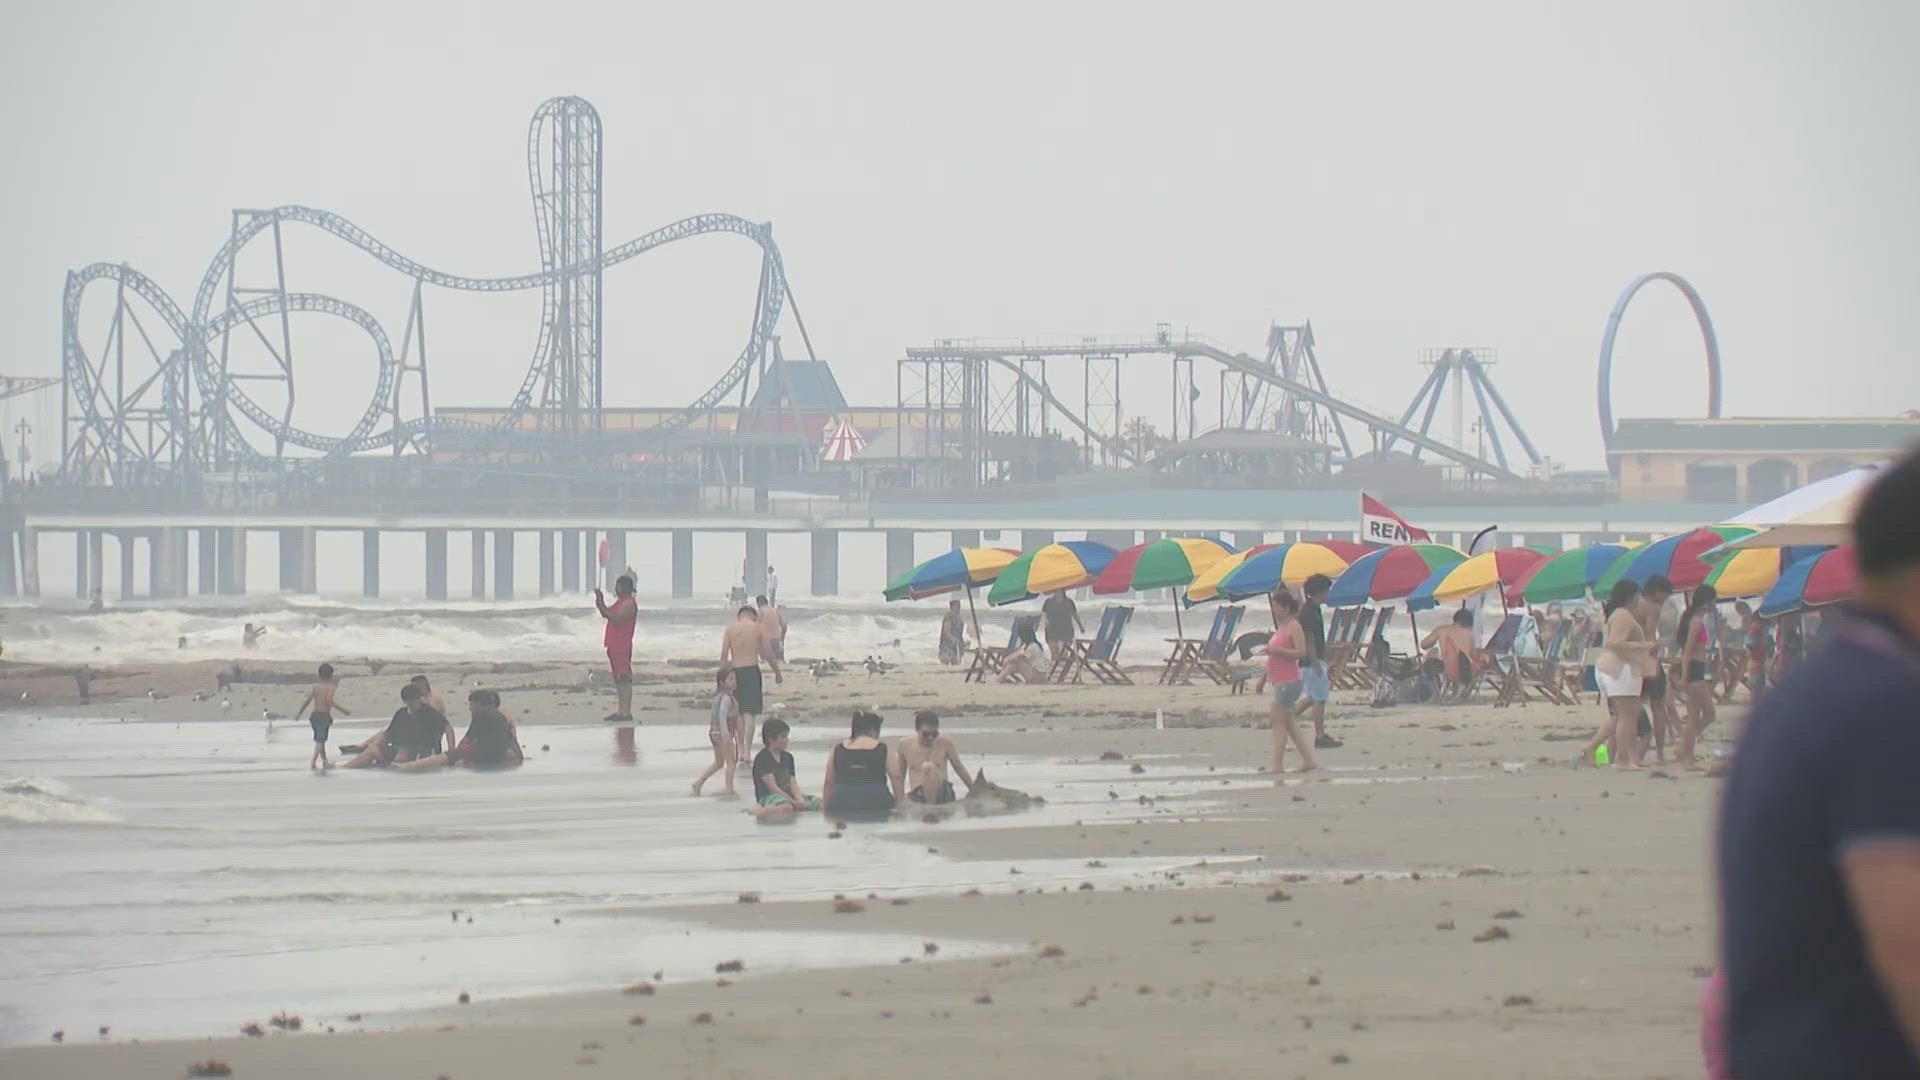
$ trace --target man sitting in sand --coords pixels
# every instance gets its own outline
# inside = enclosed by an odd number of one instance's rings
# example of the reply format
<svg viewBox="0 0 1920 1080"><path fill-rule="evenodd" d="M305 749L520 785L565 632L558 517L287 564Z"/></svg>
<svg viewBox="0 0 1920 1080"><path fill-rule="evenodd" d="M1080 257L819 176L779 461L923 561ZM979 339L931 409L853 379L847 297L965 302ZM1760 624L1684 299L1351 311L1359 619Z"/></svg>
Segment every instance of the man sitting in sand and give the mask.
<svg viewBox="0 0 1920 1080"><path fill-rule="evenodd" d="M804 794L798 782L795 761L788 749L790 727L787 723L776 718L767 720L762 729L763 749L755 756L751 770L756 800L755 816L763 820L777 820L790 818L801 810L816 810L820 808L820 799Z"/></svg>
<svg viewBox="0 0 1920 1080"><path fill-rule="evenodd" d="M318 667L316 682L294 715L295 723L311 707L310 723L314 741L314 748L309 764L310 769L318 768L323 771L332 767L326 756L326 745L335 712L350 716L350 711L335 701L337 682L332 664L324 663Z"/></svg>
<svg viewBox="0 0 1920 1080"><path fill-rule="evenodd" d="M367 743L358 755L343 764L342 768L359 768L380 765L403 764L438 753L443 738L450 742L454 735L451 724L444 715L426 702L426 696L418 682L410 682L401 689L402 707L395 712L387 728Z"/></svg>
<svg viewBox="0 0 1920 1080"><path fill-rule="evenodd" d="M949 764L971 792L977 781L961 762L953 741L939 733L940 718L931 710L919 710L914 719L915 735L899 739L889 760L894 789L903 793L906 801L933 805L957 802L955 790L948 777Z"/></svg>
<svg viewBox="0 0 1920 1080"><path fill-rule="evenodd" d="M764 708L763 682L760 662L764 659L772 669L776 683L783 681L779 662L770 652L755 607L743 605L736 612L736 622L724 630L720 661L721 668L730 668L734 675L734 693L740 715L736 761L744 759L749 739Z"/></svg>
<svg viewBox="0 0 1920 1080"><path fill-rule="evenodd" d="M423 756L396 767L407 772L446 765L464 765L479 769L497 769L523 764L524 754L517 740L517 725L501 710L501 699L496 691L480 689L470 692L468 700L471 720L466 733L454 747L447 752Z"/></svg>

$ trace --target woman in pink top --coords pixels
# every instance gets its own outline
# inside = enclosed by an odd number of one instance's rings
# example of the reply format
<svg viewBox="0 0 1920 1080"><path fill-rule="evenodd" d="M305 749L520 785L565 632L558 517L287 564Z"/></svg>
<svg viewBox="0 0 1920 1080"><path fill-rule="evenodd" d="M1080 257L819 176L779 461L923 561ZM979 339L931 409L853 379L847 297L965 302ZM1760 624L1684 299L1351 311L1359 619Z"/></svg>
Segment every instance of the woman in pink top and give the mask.
<svg viewBox="0 0 1920 1080"><path fill-rule="evenodd" d="M1299 750L1303 763L1298 772L1312 771L1316 766L1310 747L1302 737L1294 719L1293 708L1303 692L1299 659L1305 654L1304 632L1297 618L1298 600L1290 592L1276 592L1272 600L1276 629L1268 644L1259 650L1267 655L1266 676L1271 696L1270 716L1274 745L1272 771L1278 783L1284 774L1284 752L1289 737Z"/></svg>

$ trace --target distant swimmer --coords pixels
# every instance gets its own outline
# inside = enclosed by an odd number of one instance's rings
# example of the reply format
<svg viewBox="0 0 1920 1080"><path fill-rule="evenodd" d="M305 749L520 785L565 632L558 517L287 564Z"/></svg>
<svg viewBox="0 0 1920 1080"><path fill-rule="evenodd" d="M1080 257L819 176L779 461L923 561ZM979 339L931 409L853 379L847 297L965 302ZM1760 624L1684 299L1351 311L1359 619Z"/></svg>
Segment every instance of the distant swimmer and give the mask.
<svg viewBox="0 0 1920 1080"><path fill-rule="evenodd" d="M605 718L609 722L632 723L632 641L637 622L637 602L634 597L636 579L629 572L618 577L614 583L615 600L609 605L602 591L596 587L593 594L597 610L606 622L603 640L616 690L617 704L616 711Z"/></svg>
<svg viewBox="0 0 1920 1080"><path fill-rule="evenodd" d="M524 760L524 754L517 738L517 724L501 709L501 698L497 691L478 689L469 693L470 722L466 734L447 752L420 757L396 767L407 772L446 765L461 765L481 769L497 769L520 765Z"/></svg>
<svg viewBox="0 0 1920 1080"><path fill-rule="evenodd" d="M256 626L250 622L243 625L243 646L248 649L256 648L259 638L267 632L267 628L263 626Z"/></svg>
<svg viewBox="0 0 1920 1080"><path fill-rule="evenodd" d="M350 716L350 711L336 701L337 681L333 667L328 663L322 663L317 670L318 679L294 715L295 722L311 707L310 724L314 739L314 748L309 764L310 769L318 768L323 771L333 768L326 755L326 748L334 713Z"/></svg>
<svg viewBox="0 0 1920 1080"><path fill-rule="evenodd" d="M755 598L761 630L767 646L769 657L783 663L786 659L784 644L787 632L787 623L783 608L770 600L769 595L760 595Z"/></svg>

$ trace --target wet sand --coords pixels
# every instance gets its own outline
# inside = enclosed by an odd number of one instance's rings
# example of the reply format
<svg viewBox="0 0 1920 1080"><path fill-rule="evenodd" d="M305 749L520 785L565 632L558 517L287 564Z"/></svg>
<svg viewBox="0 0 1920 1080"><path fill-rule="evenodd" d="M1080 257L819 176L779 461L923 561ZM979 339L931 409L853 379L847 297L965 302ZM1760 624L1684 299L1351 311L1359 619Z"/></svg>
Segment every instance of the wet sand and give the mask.
<svg viewBox="0 0 1920 1080"><path fill-rule="evenodd" d="M1143 666L1134 687L961 687L957 671L927 668L870 679L863 672L767 689L788 720L837 730L852 704L875 704L901 734L914 708L933 707L970 730L963 753L1069 759L1124 817L1023 827L1018 817L945 820L874 842L933 846L1003 882L973 895L856 896L865 910L841 914L830 898L644 910L728 929L867 931L929 942L1001 942L1013 952L958 961L890 944L844 959L867 967L757 975L752 955L739 975L667 981L647 997L596 991L501 1001L484 986L447 987L445 1007L408 1014L309 1017L302 1034L243 1038L238 1027L302 1005L263 987L259 1009L204 1041L104 1042L76 1022L63 1044L0 1049L0 1072L10 1077L182 1076L189 1061L220 1058L240 1077L439 1076L462 1080L646 1071L648 1075L764 1076L769 1063L835 1076L884 1076L908 1069L1077 1077L1189 1075L1543 1077L1698 1075L1696 993L1713 953L1708 843L1716 782L1694 774L1621 774L1564 764L1598 717L1597 705L1368 708L1353 695L1337 694L1330 727L1348 746L1320 754L1326 770L1272 786L1260 700L1209 685L1161 689ZM593 720L611 708L611 690L585 686L586 662L516 671L430 671L451 703L469 685L498 685L525 723ZM160 668L124 680L127 703L96 702L90 714L189 719L219 714L184 697L211 673ZM710 674L700 665L644 667L635 710L643 724L701 723ZM1189 865L1156 878L1097 875L1036 889L1022 862L1113 860L1176 851ZM409 669L344 667L343 701L382 717ZM229 717L293 710L304 686L243 683L231 692Z"/></svg>

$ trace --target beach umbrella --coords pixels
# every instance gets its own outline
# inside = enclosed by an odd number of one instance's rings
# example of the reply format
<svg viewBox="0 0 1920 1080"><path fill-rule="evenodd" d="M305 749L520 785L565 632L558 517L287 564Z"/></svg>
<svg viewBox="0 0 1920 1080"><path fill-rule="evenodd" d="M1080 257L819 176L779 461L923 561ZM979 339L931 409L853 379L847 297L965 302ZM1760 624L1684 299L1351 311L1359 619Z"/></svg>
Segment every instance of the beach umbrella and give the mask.
<svg viewBox="0 0 1920 1080"><path fill-rule="evenodd" d="M1248 557L1224 576L1217 586L1219 593L1232 599L1270 593L1282 585L1297 589L1313 574L1323 574L1333 579L1343 573L1352 562L1327 545L1317 542L1299 542L1274 545Z"/></svg>
<svg viewBox="0 0 1920 1080"><path fill-rule="evenodd" d="M1235 552L1232 546L1217 539L1202 537L1165 537L1118 551L1092 583L1092 593L1102 595L1188 586L1202 572Z"/></svg>
<svg viewBox="0 0 1920 1080"><path fill-rule="evenodd" d="M973 589L993 582L1019 554L1014 550L987 547L960 547L930 559L912 568L889 583L883 594L886 600L917 599L958 590L965 590L977 640L979 636L977 613L973 609Z"/></svg>
<svg viewBox="0 0 1920 1080"><path fill-rule="evenodd" d="M1189 606L1221 598L1219 586L1225 577L1254 555L1271 550L1280 545L1270 544L1260 544L1241 550L1223 558L1196 576L1195 580L1185 589L1184 600Z"/></svg>
<svg viewBox="0 0 1920 1080"><path fill-rule="evenodd" d="M1809 607L1815 607L1850 599L1858 593L1858 575L1853 545L1847 544L1793 561L1781 574L1778 581L1765 595L1758 609L1760 617L1771 617Z"/></svg>
<svg viewBox="0 0 1920 1080"><path fill-rule="evenodd" d="M1000 573L988 595L989 605L997 606L1017 602L1058 589L1072 589L1090 584L1115 558L1116 552L1107 545L1092 541L1066 541L1051 543L1019 555Z"/></svg>
<svg viewBox="0 0 1920 1080"><path fill-rule="evenodd" d="M1547 554L1525 547L1507 547L1481 553L1456 564L1437 569L1406 598L1409 611L1418 611L1466 599L1490 589L1501 588L1507 583L1517 581L1537 566L1547 561Z"/></svg>
<svg viewBox="0 0 1920 1080"><path fill-rule="evenodd" d="M1858 501L1879 473L1879 466L1863 466L1814 482L1740 514L1729 523L1753 527L1757 532L1726 543L1726 550L1804 545L1833 545L1851 542L1851 523Z"/></svg>
<svg viewBox="0 0 1920 1080"><path fill-rule="evenodd" d="M1786 569L1794 563L1829 549L1819 546L1776 547L1725 551L1714 564L1704 583L1713 587L1720 599L1760 596L1769 592L1779 580Z"/></svg>
<svg viewBox="0 0 1920 1080"><path fill-rule="evenodd" d="M1426 543L1401 544L1371 552L1353 563L1335 579L1327 604L1336 608L1399 600L1409 595L1437 570L1466 561L1465 553L1449 545Z"/></svg>
<svg viewBox="0 0 1920 1080"><path fill-rule="evenodd" d="M1617 581L1625 579L1641 585L1653 575L1664 575L1678 592L1703 584L1714 565L1701 557L1721 545L1752 535L1755 530L1751 526L1717 525L1696 529L1654 541L1623 556L1595 582L1593 590L1596 597L1605 599Z"/></svg>
<svg viewBox="0 0 1920 1080"><path fill-rule="evenodd" d="M1232 546L1215 538L1165 537L1120 550L1092 584L1092 592L1097 595L1108 595L1131 591L1145 591L1164 588L1172 591L1191 584L1198 575L1234 553ZM1184 637L1176 592L1174 608L1177 637Z"/></svg>
<svg viewBox="0 0 1920 1080"><path fill-rule="evenodd" d="M1642 545L1637 540L1614 543L1601 543L1562 552L1545 558L1517 579L1507 583L1508 606L1583 599L1599 578L1627 552Z"/></svg>

